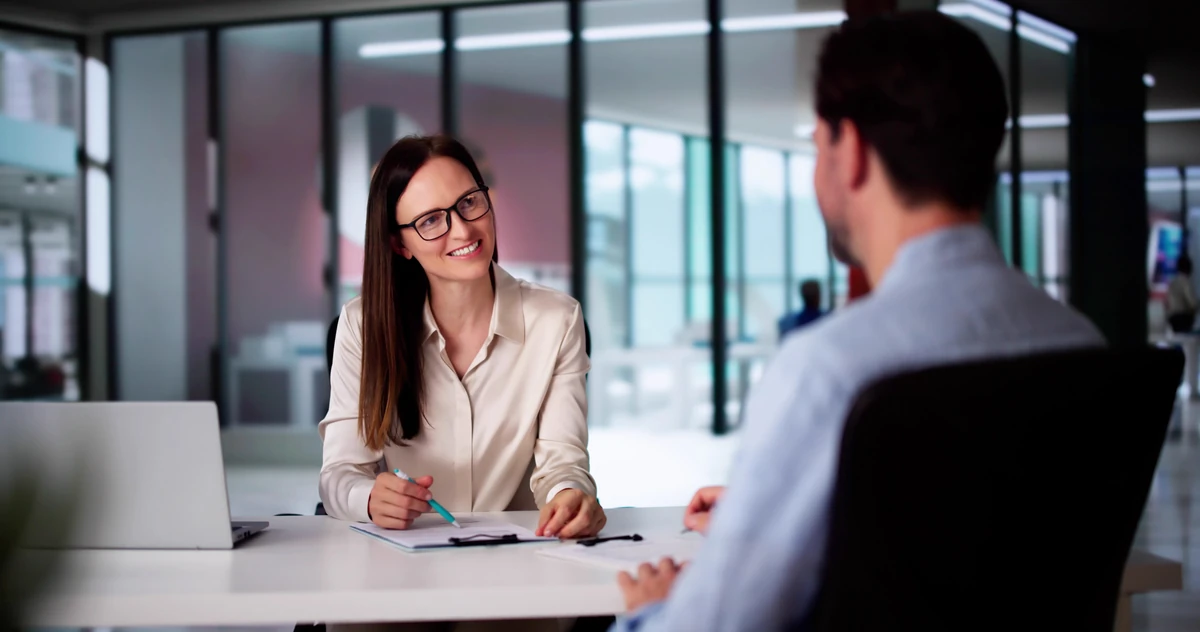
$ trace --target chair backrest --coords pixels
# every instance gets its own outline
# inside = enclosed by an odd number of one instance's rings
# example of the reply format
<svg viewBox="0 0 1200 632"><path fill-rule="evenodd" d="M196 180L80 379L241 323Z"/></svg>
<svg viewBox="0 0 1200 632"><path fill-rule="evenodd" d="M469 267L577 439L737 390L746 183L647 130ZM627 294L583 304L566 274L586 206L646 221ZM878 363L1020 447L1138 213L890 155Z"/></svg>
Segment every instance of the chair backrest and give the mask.
<svg viewBox="0 0 1200 632"><path fill-rule="evenodd" d="M814 630L1006 630L1030 628L1112 631L1120 581L1164 441L1184 360L1176 350L1141 349L1125 351L1099 350L1063 352L934 368L888 378L862 391L848 417L843 434L821 590L809 622Z"/></svg>
<svg viewBox="0 0 1200 632"><path fill-rule="evenodd" d="M327 368L330 374L332 373L333 361L336 337L336 332L338 325L340 316L335 316L328 328L326 340L326 348Z"/></svg>

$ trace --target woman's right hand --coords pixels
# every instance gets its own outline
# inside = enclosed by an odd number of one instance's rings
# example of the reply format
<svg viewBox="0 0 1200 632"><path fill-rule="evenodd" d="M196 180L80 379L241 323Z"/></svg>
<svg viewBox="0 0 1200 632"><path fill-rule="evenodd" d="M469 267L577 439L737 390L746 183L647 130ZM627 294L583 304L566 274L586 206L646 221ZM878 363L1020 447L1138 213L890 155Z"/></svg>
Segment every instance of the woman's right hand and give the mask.
<svg viewBox="0 0 1200 632"><path fill-rule="evenodd" d="M415 484L390 472L377 474L368 502L368 515L373 523L383 528L400 530L407 529L415 518L432 510L427 501L433 497L428 488L432 485L433 479L430 475L417 478Z"/></svg>

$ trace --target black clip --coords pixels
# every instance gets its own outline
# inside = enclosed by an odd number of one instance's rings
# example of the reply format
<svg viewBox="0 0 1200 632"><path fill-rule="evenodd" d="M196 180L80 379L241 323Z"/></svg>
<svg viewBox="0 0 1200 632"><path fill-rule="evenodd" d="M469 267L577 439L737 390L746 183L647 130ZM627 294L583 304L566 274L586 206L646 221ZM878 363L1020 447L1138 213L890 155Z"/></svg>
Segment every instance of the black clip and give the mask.
<svg viewBox="0 0 1200 632"><path fill-rule="evenodd" d="M521 542L516 534L495 535L483 534L479 534L462 538L453 537L448 539L455 547L475 546L482 546L514 543Z"/></svg>
<svg viewBox="0 0 1200 632"><path fill-rule="evenodd" d="M593 538L591 539L578 541L578 544L590 547L605 542L621 540L642 541L643 537L638 534L633 534L631 535L618 536L603 538Z"/></svg>

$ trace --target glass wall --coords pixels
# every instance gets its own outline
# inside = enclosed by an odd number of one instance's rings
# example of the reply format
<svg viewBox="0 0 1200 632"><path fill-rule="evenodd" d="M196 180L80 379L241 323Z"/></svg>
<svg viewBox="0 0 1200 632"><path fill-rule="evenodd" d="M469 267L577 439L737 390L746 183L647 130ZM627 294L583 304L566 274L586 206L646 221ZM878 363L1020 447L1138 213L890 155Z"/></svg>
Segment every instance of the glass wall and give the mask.
<svg viewBox="0 0 1200 632"><path fill-rule="evenodd" d="M1024 173L1021 184L1022 234L1022 265L1028 277L1053 296L1065 302L1069 283L1069 266L1067 235L1069 210L1067 173L1069 169L1067 128L1068 122L1068 92L1071 56L1075 38L1073 34L1023 12L1018 13L1021 74L1021 102L1022 166ZM1061 178L1034 177L1033 172L1061 173Z"/></svg>
<svg viewBox="0 0 1200 632"><path fill-rule="evenodd" d="M1056 298L1066 301L1069 282L1069 256L1067 238L1069 224L1068 169L1068 100L1069 70L1075 38L1073 33L1019 10L1017 32L1020 84L1018 88L1020 119L1004 142L997 162L1001 172L995 197L988 211L987 223L993 228L1002 251L1010 262L1018 260L1030 280ZM992 0L946 0L940 3L940 11L957 18L981 36L1002 71L1006 84L1010 82L1012 10L1006 5ZM1020 183L1019 222L1014 223L1013 179ZM1012 134L1019 134L1021 154L1015 163L1011 151ZM1020 239L1014 237L1014 229L1019 224ZM1014 251L1019 246L1021 255L1016 258Z"/></svg>
<svg viewBox="0 0 1200 632"><path fill-rule="evenodd" d="M76 41L0 29L0 139L0 229L0 399L78 399L80 395L79 372L79 283L82 266L81 184L78 174L77 149L81 143L80 78L82 69Z"/></svg>
<svg viewBox="0 0 1200 632"><path fill-rule="evenodd" d="M222 259L219 263L224 286L223 340L225 377L224 416L229 425L287 425L307 433L324 414L329 392L324 343L331 309L325 272L329 255L329 222L320 198L321 134L320 25L314 21L227 29L220 32L221 184Z"/></svg>
<svg viewBox="0 0 1200 632"><path fill-rule="evenodd" d="M571 262L570 241L570 196L567 51L567 4L560 2L456 10L458 126L459 135L481 165L496 211L498 249L502 266L513 275L563 291L570 291Z"/></svg>
<svg viewBox="0 0 1200 632"><path fill-rule="evenodd" d="M1148 304L1148 318L1151 336L1163 336L1168 330L1166 308L1167 287L1174 275L1179 256L1186 252L1197 262L1200 251L1196 237L1200 228L1200 168L1154 167L1147 170L1147 195L1149 234L1147 272L1150 289Z"/></svg>
<svg viewBox="0 0 1200 632"><path fill-rule="evenodd" d="M813 89L817 58L822 42L844 18L841 0L797 2L774 0L724 0L725 61L728 161L726 240L726 277L729 336L730 420L736 420L740 405L785 332L785 318L801 310L799 288L803 281L815 281L821 288L823 310L831 307L835 283L823 226L812 191L812 171L815 153L810 141L815 124Z"/></svg>
<svg viewBox="0 0 1200 632"><path fill-rule="evenodd" d="M362 278L368 185L375 165L393 142L407 135L435 133L441 129L440 85L441 81L441 13L431 12L340 19L333 22L334 81L338 114L337 209L339 306L359 294Z"/></svg>
<svg viewBox="0 0 1200 632"><path fill-rule="evenodd" d="M216 156L210 143L207 76L208 48L205 33L193 32L123 38L113 41L110 63L114 69L112 89L115 128L113 222L115 343L116 397L133 400L211 400L216 398L217 342L216 240L211 217L215 205L211 159Z"/></svg>
<svg viewBox="0 0 1200 632"><path fill-rule="evenodd" d="M398 137L453 129L478 158L496 203L501 263L517 276L568 291L572 260L586 263L586 315L593 346L589 392L591 423L599 428L711 429L713 409L712 359L713 254L710 107L724 107L724 244L726 417L736 426L742 402L780 343L784 319L802 308L800 284L817 281L822 311L839 308L848 293L848 269L832 260L813 188L812 91L817 53L826 35L844 19L841 0L723 0L725 99L709 104L707 3L703 0L587 0L583 1L584 183L571 182L568 2L467 5L329 19L329 60L323 60L321 20L216 27L211 51L205 31L114 37L115 214L118 394L121 398L219 399L224 423L309 431L326 405L325 338L332 310L360 292L368 183L375 163ZM1025 15L1020 40L1023 162L1012 163L1006 138L999 168L1021 170L1021 260L1030 278L1061 299L1067 283L1065 93L1072 37ZM0 221L5 278L25 277L25 242L44 248L47 274L67 268L53 245L78 228L45 222L31 224L41 237L26 240L24 217L3 206ZM979 33L1008 79L1010 9L987 0L944 0L940 8ZM1013 257L1012 172L1002 177L988 217L1007 256ZM586 252L571 252L571 203L573 186L583 186ZM14 323L25 317L25 284L7 281L1 312ZM158 329L138 306L148 301L162 307ZM334 207L323 209L323 179L328 166ZM322 155L325 131L336 142L332 161ZM70 337L31 337L45 345L70 344ZM9 362L16 339L10 324L4 334ZM51 310L58 299L47 289L40 300Z"/></svg>
<svg viewBox="0 0 1200 632"><path fill-rule="evenodd" d="M711 269L710 260L689 245L708 243L710 231L689 230L688 220L708 215L708 185L686 186L695 160L708 151L692 141L707 136L705 5L704 1L592 0L584 3L586 125L587 317L593 340L592 371L589 381L590 424L599 425L631 425L642 428L683 428L711 423L709 326L706 318L690 309L691 273Z"/></svg>

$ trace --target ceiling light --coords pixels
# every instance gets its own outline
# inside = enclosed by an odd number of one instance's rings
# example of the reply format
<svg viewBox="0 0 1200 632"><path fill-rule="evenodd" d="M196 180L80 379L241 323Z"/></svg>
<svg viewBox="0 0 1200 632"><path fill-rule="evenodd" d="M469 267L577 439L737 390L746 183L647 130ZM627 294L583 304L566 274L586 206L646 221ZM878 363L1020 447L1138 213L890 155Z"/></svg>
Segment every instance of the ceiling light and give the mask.
<svg viewBox="0 0 1200 632"><path fill-rule="evenodd" d="M1064 54L1070 51L1071 43L1075 41L1075 35L1067 30L1023 12L1018 12L1018 20L1017 35L1026 40ZM971 4L966 3L942 6L938 8L942 13L961 18L969 18L1003 31L1008 31L1012 26L1011 11L1006 5L988 0L972 0Z"/></svg>
<svg viewBox="0 0 1200 632"><path fill-rule="evenodd" d="M1170 109L1166 110L1147 110L1145 114L1146 121L1150 123L1181 122L1200 121L1200 109Z"/></svg>
<svg viewBox="0 0 1200 632"><path fill-rule="evenodd" d="M971 18L1000 30L1008 31L1011 26L1011 19L1007 16L969 4L957 4L938 7L940 11L947 15L963 18Z"/></svg>
<svg viewBox="0 0 1200 632"><path fill-rule="evenodd" d="M699 20L693 21L623 26L588 28L583 30L583 40L591 42L627 40L700 35L709 33L710 25L708 21Z"/></svg>
<svg viewBox="0 0 1200 632"><path fill-rule="evenodd" d="M1026 25L1036 30L1063 41L1071 43L1077 42L1075 34L1071 31L1055 24L1038 17L1022 11L1018 11L1018 23Z"/></svg>
<svg viewBox="0 0 1200 632"><path fill-rule="evenodd" d="M820 11L779 15L737 18L730 18L722 20L722 29L727 32L746 32L811 28L838 26L848 18L844 11Z"/></svg>
<svg viewBox="0 0 1200 632"><path fill-rule="evenodd" d="M710 23L705 20L585 28L581 34L585 42L604 42L705 35L710 32ZM846 20L846 13L839 11L822 11L746 18L732 18L721 21L723 31L740 33L779 30L789 30L835 26ZM570 32L565 30L548 30L509 34L459 37L455 42L455 49L473 51L555 45L561 45L571 42ZM424 55L441 53L445 43L440 39L369 43L359 48L359 55L364 58Z"/></svg>
<svg viewBox="0 0 1200 632"><path fill-rule="evenodd" d="M998 0L966 0L966 3L974 4L983 9L994 13L998 13L1007 15L1011 10L1010 6Z"/></svg>
<svg viewBox="0 0 1200 632"><path fill-rule="evenodd" d="M1151 167L1146 169L1146 178L1151 180L1156 179L1179 179L1179 169L1176 167Z"/></svg>
<svg viewBox="0 0 1200 632"><path fill-rule="evenodd" d="M793 129L795 136L806 139L810 139L816 129L816 125L809 123L803 123L795 125L794 130Z"/></svg>
<svg viewBox="0 0 1200 632"><path fill-rule="evenodd" d="M1020 120L1022 129L1041 129L1065 127L1069 124L1069 116L1065 114L1035 114L1033 115L1021 115ZM1011 120L1009 120L1008 125L1011 129Z"/></svg>
<svg viewBox="0 0 1200 632"><path fill-rule="evenodd" d="M1200 109L1168 109L1164 110L1146 110L1145 115L1145 122L1150 123L1189 122L1200 121ZM1066 114L1036 114L1020 116L1021 124L1023 129L1037 129L1060 128L1068 126L1071 118ZM1011 129L1011 119L1006 125Z"/></svg>
<svg viewBox="0 0 1200 632"><path fill-rule="evenodd" d="M1147 73L1143 75L1143 81L1145 86L1153 88L1156 84L1155 77L1151 74Z"/></svg>
<svg viewBox="0 0 1200 632"><path fill-rule="evenodd" d="M374 58L400 56L405 56L441 53L444 49L444 41L440 39L428 39L424 40L418 40L372 43L365 44L358 49L361 58Z"/></svg>
<svg viewBox="0 0 1200 632"><path fill-rule="evenodd" d="M489 50L567 44L571 39L571 33L566 30L556 30L480 36L464 36L455 40L455 49L466 51Z"/></svg>
<svg viewBox="0 0 1200 632"><path fill-rule="evenodd" d="M1018 35L1028 41L1041 45L1046 48L1065 54L1070 52L1071 45L1066 41L1034 29L1024 24L1019 24L1017 28Z"/></svg>

